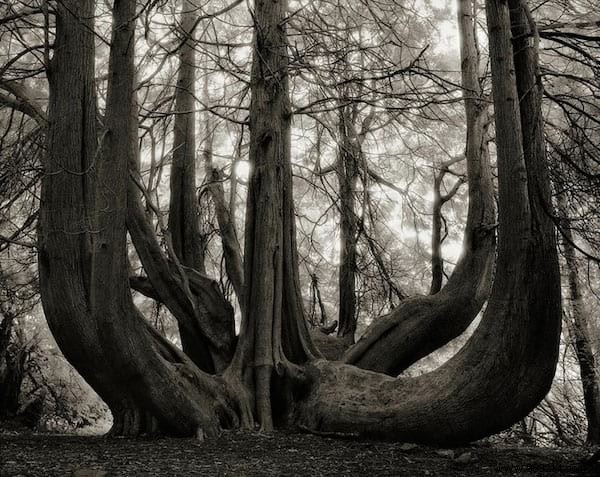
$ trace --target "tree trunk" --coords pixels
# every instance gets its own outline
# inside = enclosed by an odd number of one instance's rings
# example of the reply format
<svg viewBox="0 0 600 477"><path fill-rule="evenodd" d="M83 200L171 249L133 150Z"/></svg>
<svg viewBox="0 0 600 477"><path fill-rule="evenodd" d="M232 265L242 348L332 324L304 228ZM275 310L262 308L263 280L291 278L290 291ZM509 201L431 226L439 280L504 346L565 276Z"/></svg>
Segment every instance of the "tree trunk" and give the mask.
<svg viewBox="0 0 600 477"><path fill-rule="evenodd" d="M340 241L339 294L338 337L348 344L354 343L358 316L356 298L357 247L358 241L358 217L356 213L356 188L359 175L358 162L360 152L356 143L354 127L351 116L352 116L349 106L343 106L339 114L339 123L340 141L338 153L338 160L335 169L339 185Z"/></svg>
<svg viewBox="0 0 600 477"><path fill-rule="evenodd" d="M176 182L172 185L172 201L178 204L170 216L178 225L165 232L169 257L165 256L156 239L153 228L147 219L141 200L143 189L139 171L139 159L133 155L130 165L131 180L128 185L128 210L127 227L149 280L131 279L130 284L139 291L165 304L177 321L184 351L199 368L207 372L222 372L231 361L235 346L235 326L233 309L220 290L218 284L199 271L205 269L200 251L197 217L182 218L182 210L195 211L195 142L194 83L195 58L191 38L181 47L179 77L176 106L178 112L175 123L175 141L178 145L174 154ZM182 34L188 37L197 15L191 2L185 1L182 6L181 18ZM151 204L151 198L146 194L146 203ZM187 203L193 199L193 206Z"/></svg>
<svg viewBox="0 0 600 477"><path fill-rule="evenodd" d="M193 269L175 265L164 253L157 241L153 228L149 222L144 210L137 181L133 178L128 185L128 208L127 227L148 279L130 279L131 286L147 296L163 303L177 320L179 327L188 339L185 351L199 368L207 372L222 372L230 362L235 348L235 325L233 308L225 298L216 282ZM133 177L139 178L139 167L137 157L133 157L130 164L130 172Z"/></svg>
<svg viewBox="0 0 600 477"><path fill-rule="evenodd" d="M235 224L235 218L231 208L232 203L228 205L225 199L225 194L223 186L223 179L212 163L214 132L210 112L206 110L204 124L205 124L205 142L203 150L203 154L207 185L215 209L222 245L226 271L228 277L237 296L240 307L244 304L243 295L243 262L240 244L237 235ZM204 80L204 98L206 105L211 104L208 90L208 73ZM237 181L233 169L232 165L231 183L233 189ZM235 201L235 195L231 194L231 200Z"/></svg>
<svg viewBox="0 0 600 477"><path fill-rule="evenodd" d="M351 432L406 441L454 445L483 437L506 428L523 418L539 403L551 386L557 360L561 318L560 281L553 224L548 214L538 207L543 200L548 207L550 203L545 158L536 147L530 154L523 154L524 136L521 132L521 119L540 118L540 103L535 110L520 111L512 54L509 9L506 0L488 0L486 4L495 110L499 192L499 246L495 280L489 302L479 327L460 352L435 371L415 378L392 378L339 363L317 361L308 371L314 385L298 412L300 424L309 429L325 432ZM517 77L521 81L530 80L531 69L518 71ZM530 131L530 123L523 129Z"/></svg>
<svg viewBox="0 0 600 477"><path fill-rule="evenodd" d="M443 183L444 176L450 171L448 167L462 159L460 156L442 164L440 170L434 176L434 197L432 207L432 237L431 241L432 254L431 259L432 277L429 294L433 295L441 290L444 276L444 262L442 252L442 246L445 236L442 236L442 228L445 223L442 212L443 205L451 199L458 191L463 182L462 178L458 179L450 191L446 194L442 194L441 188ZM480 131L483 135L484 130ZM484 149L487 146L483 145ZM473 73L478 74L474 71Z"/></svg>
<svg viewBox="0 0 600 477"><path fill-rule="evenodd" d="M91 316L88 304L90 292L91 244L94 227L89 219L93 205L93 180L97 146L96 131L96 111L94 91L94 2L90 0L82 1L68 0L57 5L57 24L54 56L49 71L50 93L48 114L47 155L44 160L38 231L38 258L40 290L44 312L50 328L64 356L112 409L116 409L121 400L122 394L112 383L112 371L105 363L105 355L99 339L97 325Z"/></svg>
<svg viewBox="0 0 600 477"><path fill-rule="evenodd" d="M195 80L196 60L193 29L197 16L197 7L192 0L181 0L181 9L178 32L181 38L179 49L179 64L178 77L175 95L175 111L173 149L170 177L170 196L167 240L171 240L175 260L183 266L205 273L205 269L197 210L196 187L196 146L195 135L196 117ZM200 367L212 372L215 368L208 350L208 342L194 325L196 321L178 320L179 330L183 349ZM190 296L196 314L197 302ZM186 279L182 277L184 284Z"/></svg>
<svg viewBox="0 0 600 477"><path fill-rule="evenodd" d="M170 178L170 195L168 227L172 237L174 252L184 266L195 269L204 273L204 262L200 240L199 221L197 210L196 187L196 155L195 132L196 117L195 80L196 60L194 38L192 31L197 17L197 7L192 0L181 0L180 29L181 43L179 49L179 68L175 99L175 112L173 150ZM181 340L185 343L186 339L183 335Z"/></svg>
<svg viewBox="0 0 600 477"><path fill-rule="evenodd" d="M441 185L441 178L437 174L434 179L434 198L432 208L432 236L431 241L432 245L431 260L431 272L432 276L429 294L431 295L435 294L441 290L443 282L444 270L444 262L442 252L442 229L443 225L442 210L443 203L440 189Z"/></svg>
<svg viewBox="0 0 600 477"><path fill-rule="evenodd" d="M463 246L464 251L446 285L435 295L411 297L405 300L389 314L374 321L357 343L348 349L343 358L344 362L363 368L392 375L397 375L415 362L460 335L469 325L477 315L489 294L494 263L495 237L493 231L495 220L495 205L487 145L487 111L479 82L479 58L475 34L475 19L472 1L460 0L458 17L462 39L461 50L461 59L465 107L467 123L466 156L469 193L469 208Z"/></svg>
<svg viewBox="0 0 600 477"><path fill-rule="evenodd" d="M16 348L11 345L11 339L13 328L15 321L15 315L8 311L1 308L0 315L2 318L0 322L0 420L15 417L19 409L19 403L21 388L24 376L24 369L26 361L26 350Z"/></svg>
<svg viewBox="0 0 600 477"><path fill-rule="evenodd" d="M587 423L587 443L595 445L600 444L600 382L588 322L588 315L582 294L581 294L576 252L573 242L573 235L567 222L562 230L563 235L562 246L565 261L568 289L568 298L570 306L569 329L572 338L576 356L579 364ZM559 203L562 217L566 217L566 208Z"/></svg>
<svg viewBox="0 0 600 477"><path fill-rule="evenodd" d="M109 405L113 414L113 434L133 435L154 430L158 424L165 431L178 435L215 434L222 425L237 425L238 400L220 378L211 377L198 370L188 358L156 333L143 319L133 305L128 284L125 222L127 210L128 165L137 155L137 113L134 90L134 46L135 0L116 0L114 6L104 135L100 151L96 151L93 75L94 55L93 17L94 1L87 1L59 4L56 50L51 73L51 89L49 139L40 211L40 280L44 310L54 336L66 357ZM94 182L88 173L93 164L95 172L95 187L90 191Z"/></svg>
<svg viewBox="0 0 600 477"><path fill-rule="evenodd" d="M286 408L290 390L278 379L292 372L295 364L302 363L317 354L308 334L300 291L292 191L292 179L290 155L291 110L289 98L286 27L287 1L273 0L256 0L254 12L255 30L253 62L251 77L250 138L250 159L252 167L247 204L244 261L245 290L243 294L245 304L239 341L231 372L238 374L254 397L256 418L262 430L269 431L274 427L273 414Z"/></svg>

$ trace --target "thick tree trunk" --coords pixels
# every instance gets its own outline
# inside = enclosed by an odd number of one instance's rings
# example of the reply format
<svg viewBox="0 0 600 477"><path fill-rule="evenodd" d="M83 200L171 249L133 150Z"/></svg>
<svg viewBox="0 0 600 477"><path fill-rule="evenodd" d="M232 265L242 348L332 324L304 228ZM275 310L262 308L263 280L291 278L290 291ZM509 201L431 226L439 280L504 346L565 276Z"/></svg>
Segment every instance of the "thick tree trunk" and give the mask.
<svg viewBox="0 0 600 477"><path fill-rule="evenodd" d="M94 91L94 2L69 0L57 5L57 23L55 49L49 73L50 87L48 141L48 152L44 162L39 218L38 243L38 262L41 298L48 325L65 357L114 411L122 400L122 393L112 382L112 371L106 364L96 325L89 311L92 230L96 229L90 220L93 190L93 175L97 149L96 128L96 111Z"/></svg>
<svg viewBox="0 0 600 477"><path fill-rule="evenodd" d="M58 11L57 44L51 76L50 126L40 211L39 259L42 299L46 316L54 336L66 357L109 405L114 419L112 432L119 435L137 434L153 430L159 425L165 431L178 435L215 434L222 425L237 425L238 401L222 379L211 377L198 370L188 358L154 331L143 319L133 305L128 287L125 219L127 211L128 164L137 156L137 113L134 90L134 44L135 0L117 0L114 5L105 128L100 151L96 151L94 92L94 37L93 33L94 1L62 2ZM95 186L88 171L95 170Z"/></svg>
<svg viewBox="0 0 600 477"><path fill-rule="evenodd" d="M415 378L391 378L343 364L317 361L309 371L314 385L297 414L300 425L323 432L352 432L407 441L453 445L480 438L508 427L522 418L540 402L551 386L557 360L561 318L560 282L554 230L550 216L540 209L540 205L550 206L545 156L536 148L526 155L523 151L523 143L532 140L521 133L521 117L528 121L541 115L539 102L534 110L520 111L512 52L508 2L501 0L488 0L486 4L494 96L499 190L499 246L495 280L489 302L479 327L460 352L435 371ZM518 72L519 81L530 79L531 71L528 67ZM530 123L523 130L530 131Z"/></svg>
<svg viewBox="0 0 600 477"><path fill-rule="evenodd" d="M244 310L238 348L230 371L239 375L254 397L256 418L262 430L268 431L273 428L273 414L286 408L290 390L276 378L291 373L296 364L304 362L316 354L307 330L300 292L293 206L290 152L290 134L291 110L289 98L286 27L287 1L273 0L256 0L254 13L255 31L251 87L252 91L250 113L250 158L252 165L247 204L244 262L245 268Z"/></svg>
<svg viewBox="0 0 600 477"><path fill-rule="evenodd" d="M462 38L461 55L465 107L467 123L466 156L469 193L469 208L463 246L464 251L446 285L435 295L411 297L405 300L389 314L375 321L356 344L348 349L343 358L344 362L363 368L392 375L397 375L415 362L461 334L475 318L489 295L494 262L495 238L493 230L495 221L495 205L486 138L488 117L479 82L479 68L478 53L475 35L475 19L471 0L460 0L459 5L459 24Z"/></svg>

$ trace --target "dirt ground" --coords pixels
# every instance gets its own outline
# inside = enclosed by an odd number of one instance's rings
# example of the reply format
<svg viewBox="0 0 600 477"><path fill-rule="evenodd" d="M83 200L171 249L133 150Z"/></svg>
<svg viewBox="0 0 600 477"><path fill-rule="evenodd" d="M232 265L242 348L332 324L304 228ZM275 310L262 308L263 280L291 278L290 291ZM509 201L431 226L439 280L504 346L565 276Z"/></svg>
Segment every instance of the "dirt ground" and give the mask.
<svg viewBox="0 0 600 477"><path fill-rule="evenodd" d="M583 462L593 453L585 449L551 449L508 447L495 447L479 445L454 449L436 449L396 443L335 439L303 434L277 433L271 436L254 433L227 432L217 439L202 442L189 439L108 439L100 437L8 433L0 434L0 476L68 476L87 477L120 476L309 476L472 476L600 476L600 464Z"/></svg>

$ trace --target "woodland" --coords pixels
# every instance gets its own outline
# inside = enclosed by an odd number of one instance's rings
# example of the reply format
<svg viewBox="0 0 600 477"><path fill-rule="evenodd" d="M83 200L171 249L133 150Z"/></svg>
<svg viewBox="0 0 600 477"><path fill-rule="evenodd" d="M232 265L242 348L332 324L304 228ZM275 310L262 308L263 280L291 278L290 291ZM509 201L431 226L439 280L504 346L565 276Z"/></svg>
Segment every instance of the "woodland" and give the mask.
<svg viewBox="0 0 600 477"><path fill-rule="evenodd" d="M600 62L600 15L594 0L0 0L0 437L29 435L40 447L56 433L104 435L109 438L191 438L214 446L224 434L286 440L300 432L308 442L384 442L391 447L460 448L474 444L572 448L600 445Z"/></svg>

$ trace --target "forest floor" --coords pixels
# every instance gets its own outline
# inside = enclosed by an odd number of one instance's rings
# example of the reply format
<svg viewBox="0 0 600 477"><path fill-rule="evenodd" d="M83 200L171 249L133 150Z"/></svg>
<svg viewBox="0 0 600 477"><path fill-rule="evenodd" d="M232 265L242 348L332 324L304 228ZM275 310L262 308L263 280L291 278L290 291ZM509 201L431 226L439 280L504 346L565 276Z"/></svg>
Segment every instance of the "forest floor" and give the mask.
<svg viewBox="0 0 600 477"><path fill-rule="evenodd" d="M340 476L499 476L600 476L600 463L584 463L592 452L583 448L551 449L476 445L454 449L439 449L387 442L359 441L319 437L307 434L277 433L271 436L254 433L227 432L217 439L201 441L189 439L110 439L99 437L7 432L0 432L0 476L65 476L88 477L119 476Z"/></svg>

